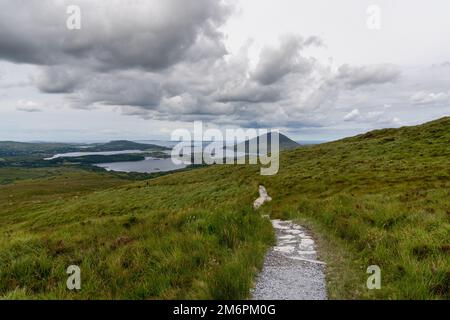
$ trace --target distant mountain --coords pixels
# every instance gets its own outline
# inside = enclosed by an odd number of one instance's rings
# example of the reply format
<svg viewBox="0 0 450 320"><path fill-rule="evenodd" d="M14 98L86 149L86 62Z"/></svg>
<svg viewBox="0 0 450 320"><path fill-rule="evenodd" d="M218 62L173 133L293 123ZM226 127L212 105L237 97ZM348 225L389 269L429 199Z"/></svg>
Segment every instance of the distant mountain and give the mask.
<svg viewBox="0 0 450 320"><path fill-rule="evenodd" d="M266 138L267 144L267 148L270 152L271 147L272 135L277 134L277 133L270 133L239 143L234 146L234 150L236 151L240 148L242 148L244 144L246 153L254 154L258 153L258 148L260 141L264 141L264 138ZM301 145L284 135L278 132L279 140L279 151L295 149L301 146Z"/></svg>
<svg viewBox="0 0 450 320"><path fill-rule="evenodd" d="M99 143L88 145L84 151L93 151L97 152L110 151L138 150L144 151L145 150L168 150L169 148L162 146L152 144L148 144L138 143L126 140L118 140L105 143Z"/></svg>
<svg viewBox="0 0 450 320"><path fill-rule="evenodd" d="M20 156L43 155L52 155L60 153L78 152L83 151L94 152L117 151L131 150L150 151L162 151L171 149L166 147L152 144L148 144L138 143L126 140L118 140L105 143L82 144L66 143L46 143L48 142L31 143L8 141L0 141L0 156L13 157Z"/></svg>

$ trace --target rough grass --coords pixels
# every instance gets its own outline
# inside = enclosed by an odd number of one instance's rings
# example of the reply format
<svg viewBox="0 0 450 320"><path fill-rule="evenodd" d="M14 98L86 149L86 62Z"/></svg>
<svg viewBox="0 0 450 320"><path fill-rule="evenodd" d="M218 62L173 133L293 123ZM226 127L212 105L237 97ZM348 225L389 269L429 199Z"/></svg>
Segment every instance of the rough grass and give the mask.
<svg viewBox="0 0 450 320"><path fill-rule="evenodd" d="M449 117L417 127L381 130L336 142L297 150L283 154L280 173L276 177L260 178L275 201L269 206L272 213L276 217L305 219L312 222L313 228L328 241L323 241L324 257L328 263L329 294L333 298L448 299L450 285L450 119ZM368 290L365 286L367 265L380 265L382 274L382 290Z"/></svg>
<svg viewBox="0 0 450 320"><path fill-rule="evenodd" d="M26 168L18 168L4 167L0 167L0 185L4 185L23 180L52 177L69 173L82 172L76 169L67 167L47 168L32 168L34 169Z"/></svg>
<svg viewBox="0 0 450 320"><path fill-rule="evenodd" d="M273 239L270 223L241 203L251 203L257 186L244 184L237 169L233 177L229 176L229 168L222 167L220 171L209 167L199 175L195 170L145 182L77 195L66 193L60 180L34 180L2 187L2 195L9 199L32 197L31 202L12 202L1 210L0 263L0 293L4 298L123 299L194 299L205 298L226 299L247 297L255 276L261 266L266 249ZM73 264L79 265L82 271L82 291L70 292L65 288L66 268ZM80 180L67 179L69 187L79 189L87 177Z"/></svg>
<svg viewBox="0 0 450 320"><path fill-rule="evenodd" d="M318 236L323 258L327 263L328 292L331 298L448 299L450 279L450 159L450 117L416 127L380 130L335 142L302 148L282 153L279 173L275 176L261 177L257 166L213 166L123 186L105 183L101 189L98 184L109 179L105 176L99 179L95 187L79 187L83 180L67 179L65 189L59 176L56 183L40 179L0 187L0 295L4 298L103 298L108 299L245 298L262 263L265 250L274 240L269 222L252 211L251 204L257 196L258 184L264 184L274 200L261 208L261 213L278 218L298 219L312 228ZM69 264L79 264L82 271L82 291L70 293L65 287L65 270ZM367 277L366 268L373 264L380 265L382 273L382 289L369 291L365 286Z"/></svg>

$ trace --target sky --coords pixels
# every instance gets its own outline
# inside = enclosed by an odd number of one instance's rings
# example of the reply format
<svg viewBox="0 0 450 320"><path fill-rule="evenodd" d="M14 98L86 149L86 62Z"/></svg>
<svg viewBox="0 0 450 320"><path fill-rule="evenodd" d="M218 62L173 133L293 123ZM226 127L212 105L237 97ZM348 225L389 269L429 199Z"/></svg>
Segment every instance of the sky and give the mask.
<svg viewBox="0 0 450 320"><path fill-rule="evenodd" d="M193 121L203 121L205 126L222 129L239 127L278 129L297 140L332 140L380 128L413 125L450 115L450 2L443 0L344 0L340 1L250 0L2 0L0 4L0 140L33 141L87 141L167 139L176 128L193 128Z"/></svg>

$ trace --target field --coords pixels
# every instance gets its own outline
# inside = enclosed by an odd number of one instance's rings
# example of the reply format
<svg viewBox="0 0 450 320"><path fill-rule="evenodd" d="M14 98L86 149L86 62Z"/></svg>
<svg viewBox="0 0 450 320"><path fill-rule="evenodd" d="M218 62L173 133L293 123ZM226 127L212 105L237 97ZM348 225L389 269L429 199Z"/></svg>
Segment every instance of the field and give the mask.
<svg viewBox="0 0 450 320"><path fill-rule="evenodd" d="M397 129L380 130L334 142L282 152L279 174L272 176L260 176L258 166L217 165L135 182L111 174L72 168L67 172L46 172L43 168L13 173L3 168L0 174L22 175L22 179L14 179L0 187L0 297L8 299L26 298L103 299L197 299L201 298L234 299L247 298L266 251L274 240L270 222L261 215L268 214L274 218L295 219L310 227L318 237L322 259L327 262L328 291L331 298L448 299L450 282L450 118L447 117L421 126ZM80 265L82 275L82 289L77 293L66 289L66 268L72 264ZM366 268L374 264L379 265L382 273L382 289L369 291L365 285L367 277ZM258 196L258 184L264 184L273 200L257 213L252 210L252 201Z"/></svg>

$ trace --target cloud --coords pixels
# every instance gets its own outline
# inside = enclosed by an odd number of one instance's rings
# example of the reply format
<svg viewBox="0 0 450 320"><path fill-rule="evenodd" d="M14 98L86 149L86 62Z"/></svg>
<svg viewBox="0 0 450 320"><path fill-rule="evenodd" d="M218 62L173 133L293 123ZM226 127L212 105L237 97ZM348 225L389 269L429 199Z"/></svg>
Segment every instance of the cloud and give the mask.
<svg viewBox="0 0 450 320"><path fill-rule="evenodd" d="M253 84L244 84L244 85L235 87L228 90L227 89L219 93L217 97L217 102L230 103L234 102L251 103L261 103L266 102L266 103L279 101L281 99L281 95L280 90L273 87L271 88L263 87Z"/></svg>
<svg viewBox="0 0 450 320"><path fill-rule="evenodd" d="M260 54L260 59L258 64L252 75L253 79L263 85L269 85L274 83L291 73L310 74L314 60L310 59L301 56L301 50L306 46L313 44L318 44L321 42L316 38L310 38L305 41L300 37L289 36L281 39L279 48L267 47L263 48Z"/></svg>
<svg viewBox="0 0 450 320"><path fill-rule="evenodd" d="M65 66L54 66L52 67L43 67L37 74L32 77L33 82L38 89L43 92L48 93L72 93L77 87L79 83L86 80L81 72L69 67Z"/></svg>
<svg viewBox="0 0 450 320"><path fill-rule="evenodd" d="M30 0L26 1L6 1L0 15L0 59L18 63L36 65L39 70L32 76L32 84L44 94L60 95L71 107L90 109L99 106L107 106L124 114L150 119L173 121L203 120L221 125L283 127L289 128L330 126L345 122L348 126L357 123L390 123L396 119L391 113L399 104L398 86L402 86L401 97L409 103L413 84L402 84L400 68L387 64L355 66L345 64L337 68L329 62L323 62L307 55L310 47L323 47L322 41L319 37L281 36L278 45L261 47L258 61L249 61L249 51L254 48L249 41L236 54L227 52L224 42L223 25L233 9L226 2L218 0L197 0L188 6L183 0L111 1L64 0L46 1ZM78 31L66 30L66 7L68 3L81 5L82 29ZM392 105L381 112L369 106ZM20 106L29 111L40 107Z"/></svg>
<svg viewBox="0 0 450 320"><path fill-rule="evenodd" d="M386 112L387 108L384 106L379 110L375 110L364 112L362 112L358 109L354 109L346 114L343 118L344 121L349 122L353 121L354 122L368 123L384 125L397 125L401 123L400 119L387 115Z"/></svg>
<svg viewBox="0 0 450 320"><path fill-rule="evenodd" d="M16 104L16 109L19 111L32 113L35 112L42 112L42 109L40 109L39 104L33 101L27 100L18 100Z"/></svg>
<svg viewBox="0 0 450 320"><path fill-rule="evenodd" d="M363 66L351 66L347 64L343 64L338 70L338 74L336 80L340 82L350 88L354 88L360 86L370 85L377 84L381 84L396 81L399 77L401 72L398 68L392 65L386 64L373 65Z"/></svg>
<svg viewBox="0 0 450 320"><path fill-rule="evenodd" d="M431 67L431 68L436 69L441 69L450 68L450 61L446 61L444 62L436 64L433 64Z"/></svg>
<svg viewBox="0 0 450 320"><path fill-rule="evenodd" d="M160 83L151 75L134 71L130 73L94 74L92 78L85 83L83 87L74 94L70 96L72 100L81 105L99 103L110 105L126 106L130 105L150 109L156 107L159 103L162 97L162 91Z"/></svg>
<svg viewBox="0 0 450 320"><path fill-rule="evenodd" d="M345 115L343 119L345 121L351 121L357 119L360 115L360 111L357 109L353 109L353 110Z"/></svg>
<svg viewBox="0 0 450 320"><path fill-rule="evenodd" d="M449 94L445 92L440 92L436 93L432 92L420 91L412 95L410 99L413 104L423 105L426 104L434 104L443 103L449 100Z"/></svg>
<svg viewBox="0 0 450 320"><path fill-rule="evenodd" d="M42 65L83 65L102 70L136 68L142 68L148 70L162 70L184 59L197 60L207 56L222 55L225 51L217 27L224 23L230 8L220 1L198 0L188 5L182 0L151 0L134 2L115 0L106 1L70 0L50 1L31 0L27 1L5 1L0 12L0 57L9 61ZM81 10L81 30L67 30L66 25L66 9L68 5L78 5Z"/></svg>

